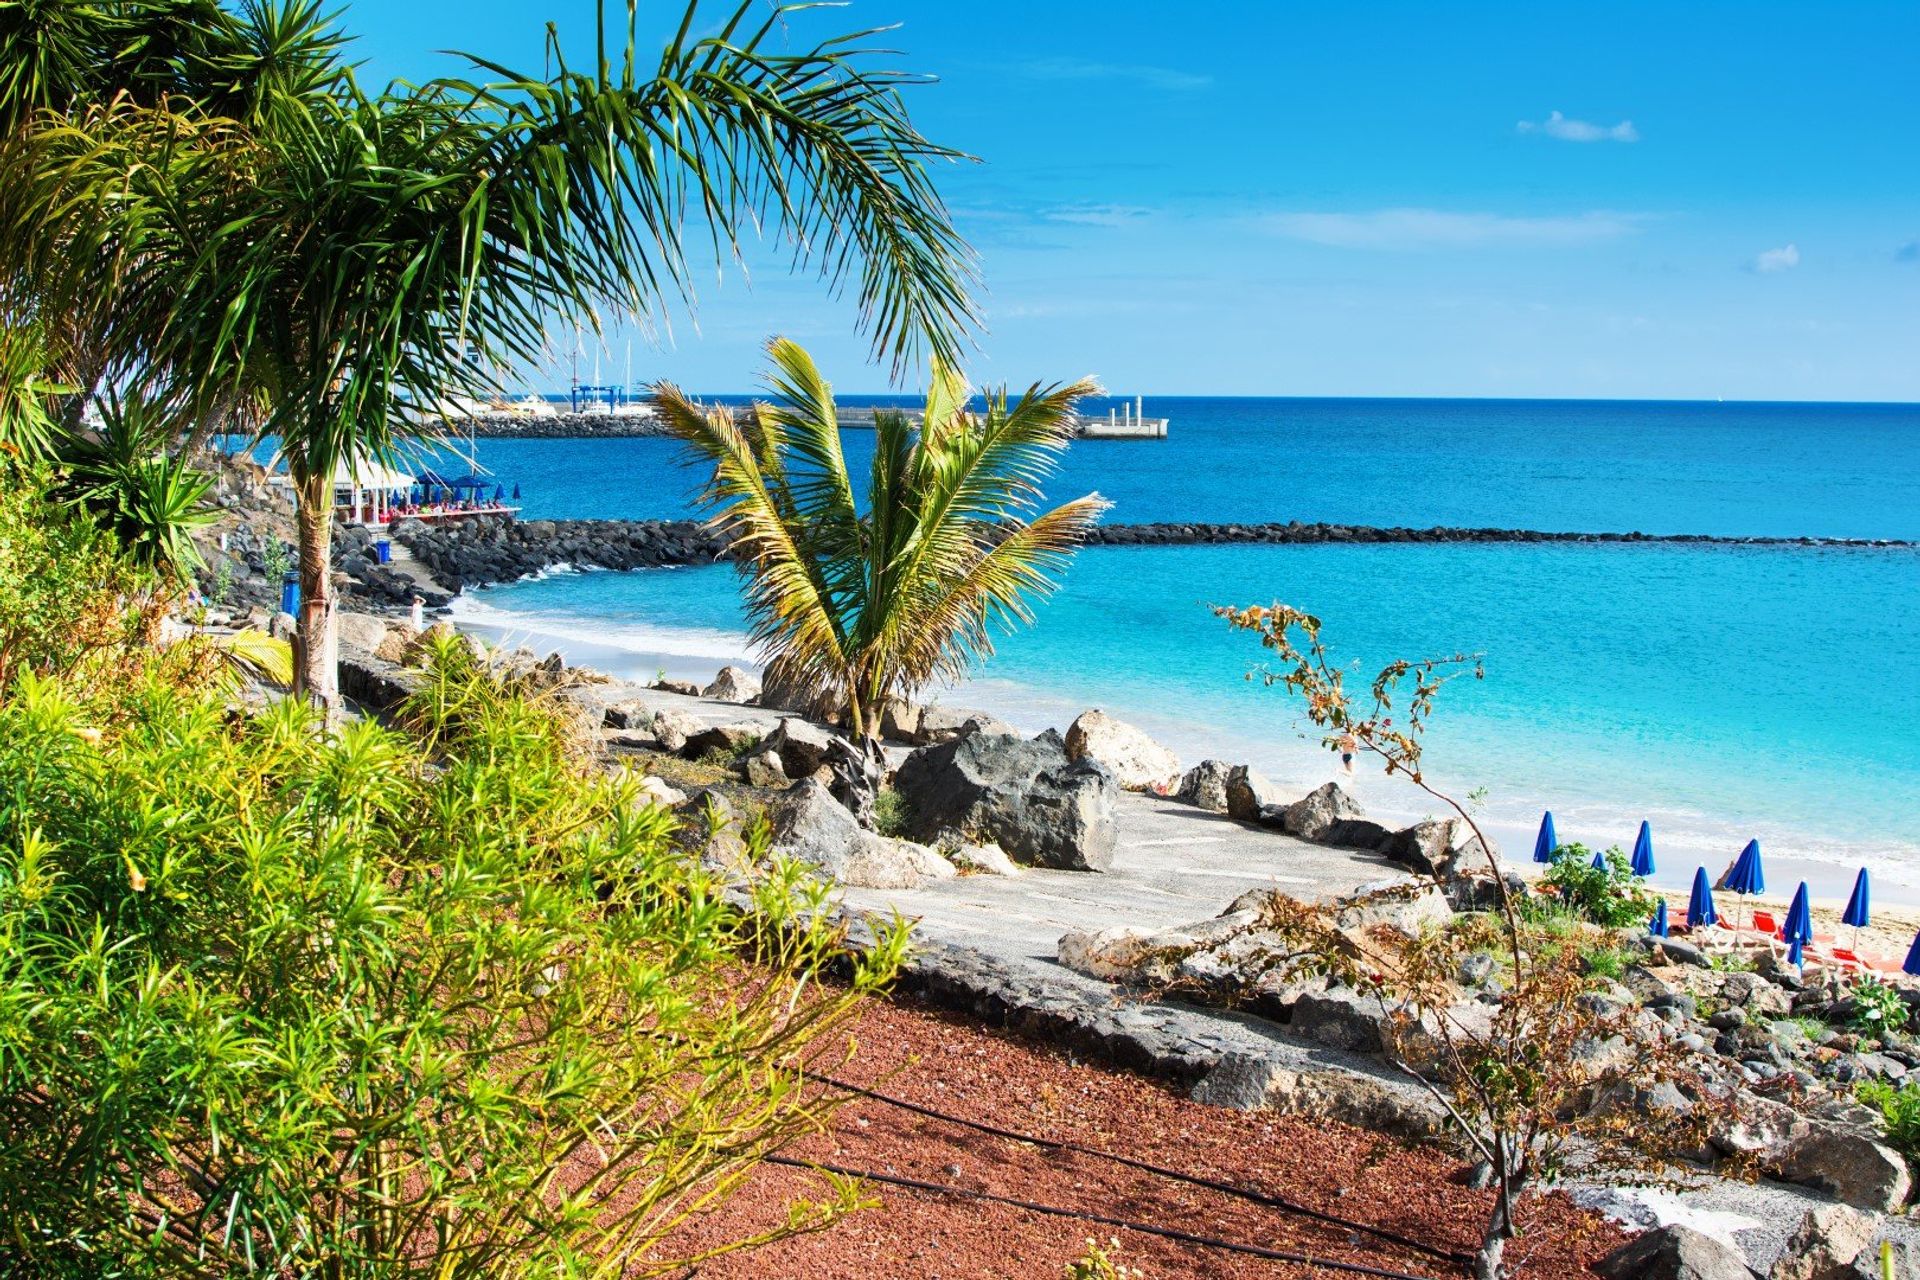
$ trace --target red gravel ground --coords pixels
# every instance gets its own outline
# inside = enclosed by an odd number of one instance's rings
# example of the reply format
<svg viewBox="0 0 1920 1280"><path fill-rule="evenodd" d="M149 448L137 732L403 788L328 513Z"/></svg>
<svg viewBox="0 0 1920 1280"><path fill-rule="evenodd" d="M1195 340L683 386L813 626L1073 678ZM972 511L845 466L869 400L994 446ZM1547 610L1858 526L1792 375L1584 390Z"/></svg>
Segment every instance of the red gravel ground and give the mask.
<svg viewBox="0 0 1920 1280"><path fill-rule="evenodd" d="M1484 1219L1489 1196L1464 1188L1458 1161L1335 1122L1205 1107L1142 1077L1074 1062L1069 1055L906 1000L870 1003L852 1029L861 1048L842 1078L951 1114L1022 1133L1073 1142L1264 1192L1445 1249L1471 1250ZM839 1111L834 1131L788 1153L810 1160L955 1186L1163 1226L1205 1236L1431 1277L1463 1274L1439 1259L1235 1198L1082 1155L1006 1140L862 1099ZM820 1280L950 1280L1058 1278L1090 1236L1121 1241L1117 1257L1152 1280L1186 1277L1305 1280L1341 1275L1329 1269L1246 1256L1048 1214L917 1190L875 1185L880 1204L819 1233L705 1264L689 1275ZM1527 1235L1508 1251L1527 1280L1575 1276L1626 1238L1612 1225L1555 1194L1531 1198L1522 1209ZM730 1204L674 1240L677 1247L726 1238L781 1219L784 1200L819 1184L812 1172L765 1166Z"/></svg>

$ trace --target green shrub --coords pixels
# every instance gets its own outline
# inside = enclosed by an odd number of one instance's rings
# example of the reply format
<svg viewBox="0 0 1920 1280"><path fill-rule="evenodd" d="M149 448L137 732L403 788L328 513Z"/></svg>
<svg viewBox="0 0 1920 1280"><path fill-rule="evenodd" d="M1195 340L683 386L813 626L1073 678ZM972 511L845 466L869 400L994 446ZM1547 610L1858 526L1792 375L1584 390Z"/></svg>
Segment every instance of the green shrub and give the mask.
<svg viewBox="0 0 1920 1280"><path fill-rule="evenodd" d="M1580 948L1580 961L1582 970L1590 976L1618 980L1624 976L1628 961L1626 954L1616 947L1606 946Z"/></svg>
<svg viewBox="0 0 1920 1280"><path fill-rule="evenodd" d="M130 565L110 536L85 515L59 503L52 493L52 477L44 467L0 466L0 695L19 674L65 675L101 652L126 649L143 634L151 620L138 606L154 587L154 577Z"/></svg>
<svg viewBox="0 0 1920 1280"><path fill-rule="evenodd" d="M1602 855L1603 867L1592 867L1593 852L1578 843L1557 846L1542 882L1559 904L1583 920L1609 928L1622 927L1645 922L1653 912L1655 901L1632 874L1629 857L1616 845Z"/></svg>
<svg viewBox="0 0 1920 1280"><path fill-rule="evenodd" d="M912 826L913 810L905 796L891 788L883 788L876 793L873 814L874 830L884 836L899 838L907 836Z"/></svg>
<svg viewBox="0 0 1920 1280"><path fill-rule="evenodd" d="M1853 985L1849 993L1853 1006L1850 1024L1855 1030L1876 1035L1898 1032L1906 1026L1910 1016L1908 1008L1897 988L1869 974L1861 976Z"/></svg>
<svg viewBox="0 0 1920 1280"><path fill-rule="evenodd" d="M1910 1166L1920 1170L1920 1085L1908 1083L1897 1087L1888 1082L1877 1080L1864 1080L1855 1085L1855 1094L1860 1101L1878 1111L1884 1126L1888 1143L1906 1159Z"/></svg>
<svg viewBox="0 0 1920 1280"><path fill-rule="evenodd" d="M506 689L451 640L394 729L360 721L330 734L298 698L237 722L220 699L149 676L107 698L27 675L0 709L0 1189L9 1247L27 1274L62 1276L546 1277L661 1274L682 1263L657 1242L686 1214L724 1200L767 1151L821 1126L831 1105L803 1086L800 1068L850 1051L838 1029L859 999L891 978L904 940L890 933L870 955L849 957L828 917L825 888L777 860L743 909L668 844L672 816L642 799L634 775L605 773L582 758L562 714ZM837 1179L771 1228L775 1236L828 1221L861 1201L856 1187Z"/></svg>

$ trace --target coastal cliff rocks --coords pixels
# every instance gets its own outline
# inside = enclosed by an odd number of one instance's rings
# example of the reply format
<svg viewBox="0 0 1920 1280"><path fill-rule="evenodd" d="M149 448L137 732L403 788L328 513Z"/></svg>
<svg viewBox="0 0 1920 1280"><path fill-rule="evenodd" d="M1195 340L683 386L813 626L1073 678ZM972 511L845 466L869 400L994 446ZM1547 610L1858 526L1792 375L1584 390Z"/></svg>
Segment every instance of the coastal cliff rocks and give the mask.
<svg viewBox="0 0 1920 1280"><path fill-rule="evenodd" d="M992 841L1020 862L1066 870L1104 870L1110 867L1117 833L1115 806L1118 789L1111 775L1097 765L1069 760L1062 737L1050 730L1034 738L980 731L914 750L900 766L894 784L912 812L915 835L926 840Z"/></svg>
<svg viewBox="0 0 1920 1280"><path fill-rule="evenodd" d="M1073 761L1091 761L1110 772L1123 789L1145 790L1172 785L1180 777L1180 763L1177 754L1155 741L1142 731L1097 709L1082 712L1069 726L1064 742L1067 755Z"/></svg>
<svg viewBox="0 0 1920 1280"><path fill-rule="evenodd" d="M701 691L701 696L711 700L742 704L750 703L760 695L762 686L760 679L745 669L732 665L721 667L714 680Z"/></svg>
<svg viewBox="0 0 1920 1280"><path fill-rule="evenodd" d="M1227 813L1227 783L1232 767L1216 759L1206 759L1187 771L1182 777L1174 798L1212 812Z"/></svg>
<svg viewBox="0 0 1920 1280"><path fill-rule="evenodd" d="M775 850L818 867L824 875L842 884L874 888L913 888L932 880L951 878L959 871L932 849L910 841L891 839L861 828L853 816L818 780L808 778L794 784L776 799L769 814Z"/></svg>

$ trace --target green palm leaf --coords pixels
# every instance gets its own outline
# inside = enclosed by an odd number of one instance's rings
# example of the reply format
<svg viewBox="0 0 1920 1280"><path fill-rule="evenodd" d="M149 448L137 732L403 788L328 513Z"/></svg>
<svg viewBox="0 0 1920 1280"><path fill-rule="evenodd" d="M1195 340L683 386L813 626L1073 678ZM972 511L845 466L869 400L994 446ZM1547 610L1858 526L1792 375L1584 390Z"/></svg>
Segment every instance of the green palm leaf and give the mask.
<svg viewBox="0 0 1920 1280"><path fill-rule="evenodd" d="M954 678L992 653L994 633L1032 622L1032 603L1050 592L1073 551L1108 504L1093 494L1033 516L1045 478L1071 435L1073 402L1098 389L1090 381L1031 389L1016 404L994 394L983 417L966 412L966 387L949 365L937 364L921 428L899 413L876 414L874 456L863 510L853 503L832 393L804 351L789 341L770 343L776 403L755 407L756 430L741 431L729 409L696 405L670 384L655 387L654 405L696 461L712 469L699 497L741 564L752 634L783 681L843 700L857 732L870 742L877 734L878 712L889 698L910 695L933 680Z"/></svg>

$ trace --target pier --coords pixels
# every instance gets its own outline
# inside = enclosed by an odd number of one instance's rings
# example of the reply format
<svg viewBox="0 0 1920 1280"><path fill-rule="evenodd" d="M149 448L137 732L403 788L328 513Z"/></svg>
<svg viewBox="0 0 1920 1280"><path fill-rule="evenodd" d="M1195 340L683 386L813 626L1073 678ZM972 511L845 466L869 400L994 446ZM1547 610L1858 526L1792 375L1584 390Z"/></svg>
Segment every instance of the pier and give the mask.
<svg viewBox="0 0 1920 1280"><path fill-rule="evenodd" d="M1170 419L1142 416L1137 402L1122 409L1111 409L1106 416L1076 414L1071 419L1076 437L1088 439L1163 439L1167 437ZM917 426L922 415L920 411L912 409L838 406L838 423L842 428L872 429L878 412L901 412Z"/></svg>

